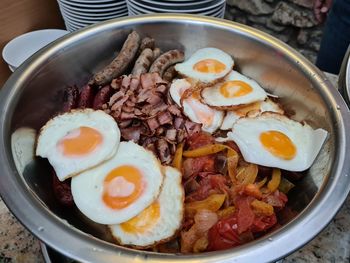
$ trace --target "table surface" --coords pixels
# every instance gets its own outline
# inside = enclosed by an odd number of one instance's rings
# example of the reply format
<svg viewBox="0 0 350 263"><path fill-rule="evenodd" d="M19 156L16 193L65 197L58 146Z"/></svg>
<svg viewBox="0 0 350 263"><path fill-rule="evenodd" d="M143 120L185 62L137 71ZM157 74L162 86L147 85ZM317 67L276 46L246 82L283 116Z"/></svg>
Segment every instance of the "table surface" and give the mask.
<svg viewBox="0 0 350 263"><path fill-rule="evenodd" d="M314 239L301 249L286 257L283 261L284 263L297 262L350 262L350 195L341 209L329 225ZM0 198L0 263L10 262L27 263L39 263L44 262L41 252L39 240L32 236L16 219L9 211ZM330 80L336 85L337 78L333 75L327 75Z"/></svg>

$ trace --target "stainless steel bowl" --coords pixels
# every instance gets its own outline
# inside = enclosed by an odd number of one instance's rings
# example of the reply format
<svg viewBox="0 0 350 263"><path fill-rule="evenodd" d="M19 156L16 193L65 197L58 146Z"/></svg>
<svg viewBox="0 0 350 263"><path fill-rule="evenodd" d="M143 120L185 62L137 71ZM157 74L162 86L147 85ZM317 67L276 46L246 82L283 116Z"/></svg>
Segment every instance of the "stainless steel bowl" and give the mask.
<svg viewBox="0 0 350 263"><path fill-rule="evenodd" d="M25 62L10 78L1 91L0 105L1 111L0 146L2 150L0 154L0 192L5 202L18 219L39 238L59 252L77 260L93 262L138 262L145 260L152 262L259 262L275 261L302 246L320 232L331 220L343 203L350 189L350 155L346 153L350 139L350 120L347 106L338 92L321 72L297 52L283 43L268 35L249 27L222 20L192 16L166 14L136 17L108 21L66 36L45 48ZM188 55L198 48L211 46L223 49L234 56L237 69L256 80L269 91L281 97L285 107L295 110L294 118L298 120L307 120L312 126L326 129L329 133L329 137L317 159L305 177L298 184L290 199L290 204L295 210L300 211L299 215L278 230L244 246L224 251L191 255L159 254L120 247L108 242L110 238L104 227L94 224L85 218L75 209L65 210L57 204L52 194L47 162L37 159L28 164L22 174L16 169L10 145L10 135L17 127L28 126L38 130L60 106L63 89L68 85L80 85L112 58L113 54L120 48L126 36L133 29L144 35L149 35L155 38L162 49L183 48Z"/></svg>
<svg viewBox="0 0 350 263"><path fill-rule="evenodd" d="M349 106L350 102L350 44L349 46L343 60L340 71L339 75L339 79L338 83L340 91Z"/></svg>

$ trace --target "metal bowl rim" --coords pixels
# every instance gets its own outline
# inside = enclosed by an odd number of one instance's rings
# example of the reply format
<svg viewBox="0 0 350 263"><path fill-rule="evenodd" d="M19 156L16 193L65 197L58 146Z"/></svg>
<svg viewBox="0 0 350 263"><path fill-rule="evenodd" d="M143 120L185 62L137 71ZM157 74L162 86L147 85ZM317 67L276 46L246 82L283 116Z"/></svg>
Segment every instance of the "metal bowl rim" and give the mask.
<svg viewBox="0 0 350 263"><path fill-rule="evenodd" d="M98 24L68 35L48 46L27 60L10 78L5 84L0 95L0 108L3 113L0 118L1 127L0 132L0 146L3 150L0 154L2 181L0 185L0 192L4 201L13 213L33 234L58 251L74 259L85 261L92 261L98 259L99 262L109 262L115 257L126 262L137 259L147 259L151 262L178 261L190 262L194 260L200 260L204 262L232 262L232 260L239 262L253 262L258 255L261 261L271 261L276 260L290 253L305 244L315 236L328 224L344 202L350 189L350 176L346 176L350 167L350 155L345 154L346 147L349 143L350 137L345 131L350 130L350 119L347 107L340 95L320 71L316 68L302 56L282 42L264 33L250 27L219 19L190 15L162 14L154 14L111 20ZM191 255L159 254L122 248L93 237L69 225L49 211L30 191L16 170L10 152L5 150L8 143L9 126L4 125L8 119L8 113L12 111L10 106L20 89L23 82L45 61L65 47L80 39L105 30L144 22L148 23L170 21L178 23L201 23L209 26L240 31L266 41L271 45L299 63L304 73L310 75L311 81L317 83L331 105L332 113L336 119L337 142L335 147L340 146L335 162L334 173L328 179L328 183L321 193L317 193L313 200L297 218L279 230L260 239L232 250ZM275 246L278 241L278 249L271 253L271 247ZM329 202L330 198L337 202ZM319 219L323 219L320 224Z"/></svg>

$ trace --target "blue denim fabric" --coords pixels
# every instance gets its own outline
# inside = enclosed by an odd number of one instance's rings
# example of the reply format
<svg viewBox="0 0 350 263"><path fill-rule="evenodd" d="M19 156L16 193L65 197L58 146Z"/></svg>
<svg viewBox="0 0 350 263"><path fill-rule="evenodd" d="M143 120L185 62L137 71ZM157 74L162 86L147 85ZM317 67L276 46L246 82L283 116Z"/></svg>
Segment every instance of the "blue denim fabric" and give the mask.
<svg viewBox="0 0 350 263"><path fill-rule="evenodd" d="M338 74L343 59L347 49L350 43L350 0L335 0L332 7L327 19L320 48L318 55L316 64L321 70L336 74Z"/></svg>

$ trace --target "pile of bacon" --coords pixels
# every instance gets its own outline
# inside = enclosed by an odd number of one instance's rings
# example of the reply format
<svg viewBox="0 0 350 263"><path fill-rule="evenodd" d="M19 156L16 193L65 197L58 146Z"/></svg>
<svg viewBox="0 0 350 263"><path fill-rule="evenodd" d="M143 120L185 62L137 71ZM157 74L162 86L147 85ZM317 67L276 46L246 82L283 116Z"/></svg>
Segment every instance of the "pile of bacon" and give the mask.
<svg viewBox="0 0 350 263"><path fill-rule="evenodd" d="M102 70L94 75L87 85L80 89L76 87L70 87L66 90L63 111L68 111L75 108L88 108L101 109L113 116L117 122L124 140L131 140L154 152L159 158L163 164L170 164L176 149L176 145L182 142L185 138L201 129L201 125L194 123L185 117L177 106L168 95L169 83L176 74L172 65L184 60L184 53L178 50L171 50L162 54L159 48L155 48L154 40L147 37L142 40L136 32L131 32L117 57L107 66ZM131 65L134 65L129 75L123 75Z"/></svg>

